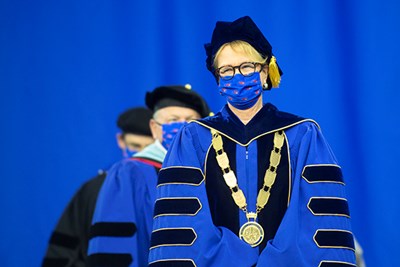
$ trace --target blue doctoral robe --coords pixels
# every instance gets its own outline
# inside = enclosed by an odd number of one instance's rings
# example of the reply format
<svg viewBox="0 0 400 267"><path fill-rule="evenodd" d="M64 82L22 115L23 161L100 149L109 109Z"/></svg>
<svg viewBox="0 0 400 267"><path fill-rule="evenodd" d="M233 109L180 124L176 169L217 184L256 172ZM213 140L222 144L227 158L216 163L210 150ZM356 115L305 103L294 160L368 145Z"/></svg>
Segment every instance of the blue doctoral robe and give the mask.
<svg viewBox="0 0 400 267"><path fill-rule="evenodd" d="M133 158L125 159L113 165L107 174L105 181L99 193L90 231L90 236L87 266L128 267L132 267L147 266L148 257L153 215L153 205L155 201L155 190L157 183L157 175L166 152L160 143L156 141L134 156Z"/></svg>
<svg viewBox="0 0 400 267"><path fill-rule="evenodd" d="M272 266L277 267L300 266L340 267L355 266L354 245L350 222L350 218L341 169L315 121L278 111L272 104L266 104L246 126L235 116L227 106L214 116L190 123L181 129L168 152L159 175L149 261L150 267L193 266L207 267L214 266ZM269 159L273 144L273 136L276 131L283 131L285 139L281 154L281 161L277 170L277 177L271 189L271 195L267 204L259 214L258 221L265 231L264 241L258 247L252 247L238 237L240 227L247 222L244 212L237 207L231 196L231 191L225 183L212 146L210 129L216 129L222 137L224 150L228 155L230 165L247 200L247 210L255 213L257 193L263 184L264 174L269 165Z"/></svg>

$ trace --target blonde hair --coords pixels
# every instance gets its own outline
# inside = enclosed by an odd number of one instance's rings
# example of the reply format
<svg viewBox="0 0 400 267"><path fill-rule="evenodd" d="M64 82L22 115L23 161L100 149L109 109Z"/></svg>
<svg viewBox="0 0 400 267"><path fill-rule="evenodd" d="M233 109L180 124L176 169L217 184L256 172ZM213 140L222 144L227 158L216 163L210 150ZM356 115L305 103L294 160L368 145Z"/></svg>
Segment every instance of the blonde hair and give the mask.
<svg viewBox="0 0 400 267"><path fill-rule="evenodd" d="M269 58L263 58L261 54L247 42L240 40L236 40L225 44L221 46L215 55L214 59L213 64L214 69L216 69L218 64L217 59L222 49L229 45L235 52L242 53L248 56L252 61L257 62L262 64L266 64L268 59Z"/></svg>

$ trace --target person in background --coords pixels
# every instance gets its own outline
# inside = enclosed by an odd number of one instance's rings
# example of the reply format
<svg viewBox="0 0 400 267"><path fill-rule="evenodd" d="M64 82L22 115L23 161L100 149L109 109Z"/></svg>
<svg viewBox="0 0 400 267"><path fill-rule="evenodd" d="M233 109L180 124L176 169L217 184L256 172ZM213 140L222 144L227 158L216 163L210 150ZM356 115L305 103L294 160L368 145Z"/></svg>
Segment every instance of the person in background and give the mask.
<svg viewBox="0 0 400 267"><path fill-rule="evenodd" d="M50 238L46 254L42 263L42 267L80 267L85 266L89 236L89 231L98 193L103 183L106 176L106 171L100 170L97 176L83 184L70 201L60 218ZM149 109L142 107L131 108L120 114L117 121L117 125L121 132L117 133L117 143L124 157L131 157L135 154L154 141L149 126L149 122L153 114Z"/></svg>
<svg viewBox="0 0 400 267"><path fill-rule="evenodd" d="M231 22L218 21L214 29L211 42L205 45L207 59L206 64L217 83L215 94L226 98L227 104L214 116L192 122L184 126L176 137L169 150L159 175L149 258L149 267L174 266L233 266L248 267L252 266L341 267L355 266L354 242L348 203L346 197L344 181L340 167L318 124L313 120L280 111L274 105L264 102L263 91L278 87L280 83L282 72L273 53L270 44L250 17L246 16Z"/></svg>
<svg viewBox="0 0 400 267"><path fill-rule="evenodd" d="M91 228L88 255L88 266L101 267L105 266L132 267L147 266L153 217L153 210L157 181L157 174L162 165L165 155L179 129L189 121L208 116L210 112L208 106L202 97L192 90L190 86L182 86L161 86L146 94L146 106L153 111L153 117L150 121L150 127L155 142L131 158L120 161L111 168L107 176L98 198Z"/></svg>
<svg viewBox="0 0 400 267"><path fill-rule="evenodd" d="M154 142L149 126L149 122L152 117L152 111L147 108L143 107L134 107L136 108L131 108L119 115L117 122L117 127L122 131L116 134L117 143L119 147L122 151L125 158L129 158L138 152L142 150L147 146Z"/></svg>

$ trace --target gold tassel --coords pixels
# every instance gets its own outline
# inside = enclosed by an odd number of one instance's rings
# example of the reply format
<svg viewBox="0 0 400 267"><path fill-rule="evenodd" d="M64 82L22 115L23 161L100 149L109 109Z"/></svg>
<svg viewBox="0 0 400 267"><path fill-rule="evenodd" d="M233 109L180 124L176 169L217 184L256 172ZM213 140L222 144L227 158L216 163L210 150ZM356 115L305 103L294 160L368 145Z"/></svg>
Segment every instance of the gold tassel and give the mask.
<svg viewBox="0 0 400 267"><path fill-rule="evenodd" d="M281 78L278 67L276 63L276 58L273 56L272 56L269 64L269 68L268 72L271 83L273 88L278 88L281 80Z"/></svg>

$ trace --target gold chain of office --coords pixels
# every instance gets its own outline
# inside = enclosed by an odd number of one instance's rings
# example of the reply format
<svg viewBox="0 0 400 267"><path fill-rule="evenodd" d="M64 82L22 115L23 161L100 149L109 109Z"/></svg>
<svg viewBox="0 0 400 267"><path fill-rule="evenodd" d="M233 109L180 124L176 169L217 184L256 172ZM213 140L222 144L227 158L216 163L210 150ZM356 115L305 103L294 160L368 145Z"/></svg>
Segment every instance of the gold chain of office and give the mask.
<svg viewBox="0 0 400 267"><path fill-rule="evenodd" d="M264 231L261 225L256 221L258 214L265 206L269 200L271 188L275 181L277 174L277 169L281 159L281 151L284 141L284 136L283 131L275 132L273 141L274 145L270 155L270 164L264 176L264 182L262 187L259 191L256 204L256 212L249 212L247 209L247 205L246 198L243 192L239 187L237 183L237 179L235 173L231 170L228 157L223 148L223 141L221 135L215 130L211 128L212 140L212 145L216 153L216 159L223 173L223 177L232 194L231 195L236 204L246 215L248 222L242 225L239 231L239 237L247 243L254 247L258 246L264 239Z"/></svg>

